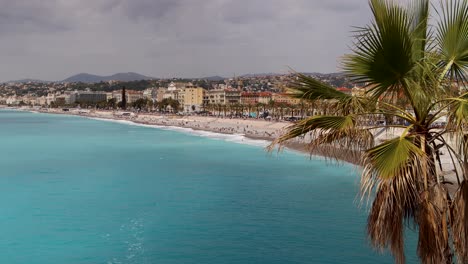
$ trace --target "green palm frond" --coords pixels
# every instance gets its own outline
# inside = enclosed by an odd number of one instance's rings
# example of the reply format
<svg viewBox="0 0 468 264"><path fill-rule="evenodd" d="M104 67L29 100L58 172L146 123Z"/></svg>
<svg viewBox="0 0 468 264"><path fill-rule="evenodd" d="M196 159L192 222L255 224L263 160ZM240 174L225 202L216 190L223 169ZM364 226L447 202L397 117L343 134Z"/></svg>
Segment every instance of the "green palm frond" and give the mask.
<svg viewBox="0 0 468 264"><path fill-rule="evenodd" d="M448 123L447 126L455 131L462 132L465 127L468 123L468 93L456 98L451 98L447 99L449 106L447 110Z"/></svg>
<svg viewBox="0 0 468 264"><path fill-rule="evenodd" d="M366 151L365 156L367 167L365 168L366 172L364 173L371 173L382 179L388 179L393 177L397 177L403 174L410 173L411 169L407 166L415 161L424 159L424 154L420 148L415 143L415 136L402 136L385 142Z"/></svg>
<svg viewBox="0 0 468 264"><path fill-rule="evenodd" d="M439 53L441 57L440 67L444 69L439 77L444 78L446 73L460 81L467 81L466 73L468 66L468 1L462 0L449 0L445 2L441 1L441 15L437 28L436 40L439 48Z"/></svg>
<svg viewBox="0 0 468 264"><path fill-rule="evenodd" d="M288 94L293 97L313 102L320 100L328 100L332 107L336 110L336 114L341 114L346 115L350 113L359 113L368 108L371 108L376 104L369 101L368 99L347 94L340 91L330 85L298 72L295 76L297 78L288 85Z"/></svg>
<svg viewBox="0 0 468 264"><path fill-rule="evenodd" d="M376 108L376 102L368 100L368 99L364 97L352 96L348 96L348 97L341 99L343 100L337 101L334 105L337 111L335 112L338 114L345 114L345 115L353 113L365 113L369 111L374 111Z"/></svg>
<svg viewBox="0 0 468 264"><path fill-rule="evenodd" d="M398 90L409 73L414 68L413 53L413 46L412 33L410 29L411 20L406 10L396 4L389 1L379 0L371 0L370 3L374 16L374 20L369 26L362 28L357 31L356 42L354 43L353 54L345 56L344 61L344 68L346 73L353 79L361 83L366 83L372 88L368 91L376 98L387 92Z"/></svg>
<svg viewBox="0 0 468 264"><path fill-rule="evenodd" d="M379 107L378 111L380 111L380 113L385 115L394 116L406 121L410 124L416 124L417 122L412 114L408 113L405 109L393 104L385 102L386 101L383 101L379 102Z"/></svg>
<svg viewBox="0 0 468 264"><path fill-rule="evenodd" d="M297 78L289 84L288 94L293 97L310 101L319 100L341 100L346 99L351 96L337 90L332 86L315 79L306 75L299 73L297 73L295 77Z"/></svg>
<svg viewBox="0 0 468 264"><path fill-rule="evenodd" d="M430 5L428 0L417 0L410 3L409 11L412 18L412 25L413 33L412 37L414 42L413 43L413 61L417 62L422 60L426 55L426 50L429 38L428 37L430 34L428 22Z"/></svg>

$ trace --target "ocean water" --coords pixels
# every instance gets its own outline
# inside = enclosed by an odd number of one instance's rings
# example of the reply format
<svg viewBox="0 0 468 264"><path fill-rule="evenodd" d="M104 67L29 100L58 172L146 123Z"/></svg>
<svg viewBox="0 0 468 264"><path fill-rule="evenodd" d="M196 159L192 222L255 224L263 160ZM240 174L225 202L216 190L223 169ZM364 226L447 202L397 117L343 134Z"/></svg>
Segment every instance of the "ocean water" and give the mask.
<svg viewBox="0 0 468 264"><path fill-rule="evenodd" d="M365 235L366 211L358 206L356 195L358 191L358 175L352 166L330 166L320 160L310 160L304 155L292 152L284 152L279 155L266 153L262 146L264 142L247 141L240 136L223 136L202 132L193 133L95 120L78 117L9 111L0 111L0 263L217 263L360 263L394 263L388 254L378 254L371 249ZM409 263L416 263L414 242L409 248Z"/></svg>

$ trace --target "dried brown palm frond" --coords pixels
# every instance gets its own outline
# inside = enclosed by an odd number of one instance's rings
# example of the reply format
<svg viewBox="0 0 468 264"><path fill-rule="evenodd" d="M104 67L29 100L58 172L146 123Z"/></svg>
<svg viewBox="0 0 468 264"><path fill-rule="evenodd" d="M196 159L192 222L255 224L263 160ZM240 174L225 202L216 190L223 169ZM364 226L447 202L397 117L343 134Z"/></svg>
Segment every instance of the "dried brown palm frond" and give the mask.
<svg viewBox="0 0 468 264"><path fill-rule="evenodd" d="M459 263L468 263L468 183L465 179L462 183L454 197L452 207L452 217L451 221L452 229L453 243L456 255Z"/></svg>
<svg viewBox="0 0 468 264"><path fill-rule="evenodd" d="M417 216L416 217L419 227L418 254L423 263L451 263L451 256L449 244L448 223L448 197L446 189L441 184L437 184L421 194L421 201L418 207Z"/></svg>
<svg viewBox="0 0 468 264"><path fill-rule="evenodd" d="M420 198L419 193L422 188L422 184L418 177L425 167L423 162L427 162L423 152L415 145L413 136L403 136L385 142L367 151L365 155L365 165L361 180L361 194L363 199L372 195L375 190L376 196L372 204L368 220L368 234L373 246L378 249L382 250L388 247L394 256L396 263L404 263L405 259L403 243L404 239L404 221L412 219L416 213Z"/></svg>
<svg viewBox="0 0 468 264"><path fill-rule="evenodd" d="M391 179L380 182L377 187L376 195L371 208L368 218L368 222L367 229L369 237L373 247L382 251L388 247L395 258L395 262L399 264L405 263L404 244L404 234L403 229L405 209L399 202L395 194L398 192L397 186L402 184Z"/></svg>
<svg viewBox="0 0 468 264"><path fill-rule="evenodd" d="M464 180L468 180L468 134L463 134L458 140L457 144L459 145L458 152L457 154L459 155L460 159L461 166L463 171L463 176Z"/></svg>
<svg viewBox="0 0 468 264"><path fill-rule="evenodd" d="M350 161L356 164L362 164L363 153L362 151L371 147L374 145L374 138L371 132L367 130L353 128L355 129L348 129L344 131L332 131L316 130L311 133L312 141L308 144L309 150L312 153L317 150L324 156L337 160L345 160Z"/></svg>

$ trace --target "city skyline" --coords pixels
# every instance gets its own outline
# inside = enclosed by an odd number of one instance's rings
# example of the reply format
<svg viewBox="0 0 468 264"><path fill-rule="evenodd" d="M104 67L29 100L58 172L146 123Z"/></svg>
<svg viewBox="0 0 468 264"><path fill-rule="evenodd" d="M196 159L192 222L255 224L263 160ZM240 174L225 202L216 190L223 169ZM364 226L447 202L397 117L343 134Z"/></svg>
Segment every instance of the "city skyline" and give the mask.
<svg viewBox="0 0 468 264"><path fill-rule="evenodd" d="M108 0L86 1L69 0L31 1L16 1L0 0L2 7L0 14L1 27L0 57L2 61L0 71L0 81L6 81L27 78L46 80L60 80L74 74L85 72L100 75L108 75L120 72L136 72L156 78L182 77L231 76L237 74L274 72L285 73L290 67L298 71L317 72L335 72L339 70L339 58L349 51L353 26L364 26L371 16L367 1L357 0L308 1L304 0L278 1L267 1L260 0L248 1L220 0L189 1L185 0Z"/></svg>

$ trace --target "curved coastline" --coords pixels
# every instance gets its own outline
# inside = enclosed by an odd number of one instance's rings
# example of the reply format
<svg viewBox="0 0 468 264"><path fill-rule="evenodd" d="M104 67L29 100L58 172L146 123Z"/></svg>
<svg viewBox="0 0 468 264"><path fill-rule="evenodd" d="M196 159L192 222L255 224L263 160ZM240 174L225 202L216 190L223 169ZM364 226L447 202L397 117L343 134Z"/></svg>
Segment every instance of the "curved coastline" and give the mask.
<svg viewBox="0 0 468 264"><path fill-rule="evenodd" d="M218 140L222 140L235 143L267 148L275 138L263 136L256 136L245 134L224 132L207 129L192 127L172 125L166 125L152 124L148 122L141 122L136 120L132 120L113 118L107 118L84 115L76 115L70 114L70 116L77 116L94 120L119 123L122 124L146 127L173 131ZM288 151L302 155L310 158L327 161L330 158L317 151L312 153L308 150L305 142L290 142L283 147ZM345 159L339 159L339 161L349 165L356 166L359 164ZM283 148L273 151L279 153L284 149Z"/></svg>
<svg viewBox="0 0 468 264"><path fill-rule="evenodd" d="M264 139L251 138L243 134L232 134L217 132L210 131L208 130L196 129L188 127L174 126L168 126L145 123L131 120L114 119L97 117L83 116L79 116L86 118L94 120L102 121L111 122L130 125L153 128L165 130L169 130L192 135L214 139L224 140L229 142L233 142L243 144L257 146L266 147L271 141Z"/></svg>
<svg viewBox="0 0 468 264"><path fill-rule="evenodd" d="M42 111L37 109L21 108L5 108L14 111L23 111L48 114L56 114L81 117L103 121L120 123L130 125L142 126L159 129L170 130L193 135L231 142L256 146L266 148L277 137L282 134L291 123L287 122L276 122L253 119L236 119L213 117L191 116L160 115L148 114L133 114L133 116L120 116L115 114L119 112L108 111L68 112L64 112L60 110L50 111ZM311 152L306 145L312 139L308 136L301 139L296 139L285 144L284 148L292 152L317 160L321 160L328 163L333 166L340 165L349 165L358 170L363 168L358 160L359 153L350 158L345 154L341 155L339 150L333 151L335 156L330 156L330 150L315 150ZM446 168L443 172L448 189L452 190L457 182L455 173L452 171L453 163L445 156L443 163ZM377 140L394 136L392 132L385 135L380 135ZM282 148L272 152L282 152Z"/></svg>
<svg viewBox="0 0 468 264"><path fill-rule="evenodd" d="M192 116L157 115L141 114L131 117L116 116L114 111L90 111L89 113L65 112L59 110L53 111L45 111L36 109L24 108L0 108L15 111L23 111L35 113L55 114L81 117L96 120L161 129L166 130L170 130L193 135L242 144L250 145L265 148L292 123L286 122L277 122L252 119L237 119L210 117ZM329 160L329 157L319 152L315 152L311 153L308 149L306 139L298 141L290 142L284 146L286 150L311 158L321 160ZM354 162L344 159L340 159L340 163L342 162L351 165L359 165ZM149 116L153 119L143 119ZM272 152L280 152L283 150L276 150Z"/></svg>

